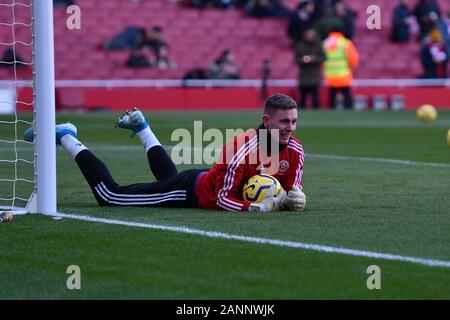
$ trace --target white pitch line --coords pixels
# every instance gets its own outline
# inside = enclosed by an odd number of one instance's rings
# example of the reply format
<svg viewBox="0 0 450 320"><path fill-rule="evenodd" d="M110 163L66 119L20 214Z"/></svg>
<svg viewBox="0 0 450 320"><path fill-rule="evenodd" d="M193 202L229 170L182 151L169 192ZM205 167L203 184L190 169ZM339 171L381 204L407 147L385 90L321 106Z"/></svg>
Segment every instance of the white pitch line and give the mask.
<svg viewBox="0 0 450 320"><path fill-rule="evenodd" d="M450 261L446 261L390 254L336 247L322 245L280 240L246 236L213 231L208 231L187 227L164 225L141 223L121 220L100 218L90 216L62 213L50 215L65 218L84 221L135 227L174 232L197 235L211 238L226 239L241 241L260 244L268 244L276 246L294 248L322 252L340 254L377 259L406 262L416 264L432 267L439 267L450 268Z"/></svg>
<svg viewBox="0 0 450 320"><path fill-rule="evenodd" d="M310 153L305 153L305 157L310 157L328 159L338 160L361 161L373 162L394 164L416 166L440 167L445 168L450 168L450 164L443 163L427 162L414 161L408 160L395 159L383 158L361 157L333 155ZM101 146L93 147L94 150L110 151L117 150L140 150L144 148L140 146L122 146L115 147ZM196 152L202 153L204 149L202 148L195 147L193 148L185 148L187 149ZM164 146L168 151L172 150L175 146Z"/></svg>
<svg viewBox="0 0 450 320"><path fill-rule="evenodd" d="M413 166L436 167L441 168L450 168L450 164L442 163L428 162L424 162L407 160L384 158L365 157L347 156L322 154L310 153L305 153L306 158L310 157L315 158L330 159L335 160L358 161L372 162L393 164ZM94 151L129 151L144 150L143 146L133 145L93 145L89 148ZM192 148L184 148L194 152L203 153L204 149L196 147ZM19 151L23 150L32 151L32 147L18 148ZM169 151L175 147L173 146L164 146L165 149ZM0 151L12 151L9 149L0 147Z"/></svg>
<svg viewBox="0 0 450 320"><path fill-rule="evenodd" d="M450 168L450 164L442 163L427 162L423 162L407 160L394 159L384 158L362 157L345 156L335 155L318 154L310 153L305 153L305 157L311 157L327 159L339 160L362 161L373 162L384 163L404 165L419 166L439 167L446 168Z"/></svg>
<svg viewBox="0 0 450 320"><path fill-rule="evenodd" d="M310 157L328 159L338 160L361 161L373 162L394 164L416 166L422 166L437 167L450 168L450 164L443 163L427 162L414 161L408 160L395 159L383 158L361 157L333 155L310 153L305 153L305 157ZM101 151L128 150L141 150L144 148L140 146L133 146L121 145L116 147L114 146L93 146L92 149ZM202 148L195 147L193 148L185 148L195 152L202 152L205 150ZM175 146L164 146L168 151L172 150Z"/></svg>

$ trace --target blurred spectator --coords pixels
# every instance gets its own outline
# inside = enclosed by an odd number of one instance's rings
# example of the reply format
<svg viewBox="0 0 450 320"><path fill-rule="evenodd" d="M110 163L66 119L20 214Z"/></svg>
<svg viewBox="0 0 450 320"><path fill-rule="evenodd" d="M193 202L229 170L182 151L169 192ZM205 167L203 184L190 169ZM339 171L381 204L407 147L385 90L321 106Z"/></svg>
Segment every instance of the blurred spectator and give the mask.
<svg viewBox="0 0 450 320"><path fill-rule="evenodd" d="M67 7L75 4L74 0L53 0L53 7Z"/></svg>
<svg viewBox="0 0 450 320"><path fill-rule="evenodd" d="M235 62L234 55L230 50L226 49L227 50L222 51L221 55L212 63L208 67L208 78L213 79L240 79L239 69Z"/></svg>
<svg viewBox="0 0 450 320"><path fill-rule="evenodd" d="M126 48L130 50L130 54L126 62L126 66L132 68L144 68L153 66L152 53L147 46L147 34L144 28L138 28L136 34L132 38L120 37L121 36L115 38L116 40L125 39L131 39L128 44L132 48ZM121 41L116 41L118 42L113 42L115 46L119 45Z"/></svg>
<svg viewBox="0 0 450 320"><path fill-rule="evenodd" d="M332 6L331 4L331 0L314 0L314 10L312 14L314 20L319 20L322 16L324 13L326 8Z"/></svg>
<svg viewBox="0 0 450 320"><path fill-rule="evenodd" d="M314 29L309 29L304 32L302 41L297 44L295 55L296 61L300 69L299 81L300 103L300 108L306 108L306 101L309 94L312 100L312 105L314 109L319 108L319 96L318 92L321 81L321 66L326 58L321 42L320 42Z"/></svg>
<svg viewBox="0 0 450 320"><path fill-rule="evenodd" d="M201 8L242 8L246 16L259 18L272 17L289 17L292 13L287 4L285 3L291 0L180 0L183 4L190 7Z"/></svg>
<svg viewBox="0 0 450 320"><path fill-rule="evenodd" d="M447 27L447 32L450 36L450 9L447 13L446 17L444 17L444 22L446 23Z"/></svg>
<svg viewBox="0 0 450 320"><path fill-rule="evenodd" d="M158 56L155 56L154 61L153 59L152 65L158 68L163 70L176 68L177 66L175 62L169 57L168 48L167 46L162 46L159 51L159 52Z"/></svg>
<svg viewBox="0 0 450 320"><path fill-rule="evenodd" d="M231 8L236 6L236 1L234 0L186 0L185 3L188 7L189 6L197 8Z"/></svg>
<svg viewBox="0 0 450 320"><path fill-rule="evenodd" d="M258 18L271 17L275 15L275 8L272 3L271 0L250 0L247 4L244 9L245 15L252 17Z"/></svg>
<svg viewBox="0 0 450 320"><path fill-rule="evenodd" d="M236 5L238 8L242 8L246 6L249 1L250 0L235 0L236 4Z"/></svg>
<svg viewBox="0 0 450 320"><path fill-rule="evenodd" d="M162 35L163 29L159 26L153 26L148 34L143 28L137 27L129 27L113 38L113 40L106 45L106 49L114 50L121 49L126 49L130 50L130 55L125 63L129 67L156 67L162 69L166 69L176 67L176 64L169 58L168 51L168 46Z"/></svg>
<svg viewBox="0 0 450 320"><path fill-rule="evenodd" d="M286 18L291 16L294 13L289 9L287 4L288 0L272 0L273 4L274 12L274 17Z"/></svg>
<svg viewBox="0 0 450 320"><path fill-rule="evenodd" d="M354 35L354 20L356 16L356 13L351 9L344 4L343 1L338 1L334 6L337 17L341 19L343 26L343 33L347 39L352 40Z"/></svg>
<svg viewBox="0 0 450 320"><path fill-rule="evenodd" d="M0 67L7 68L19 68L26 67L26 65L22 57L16 52L15 53L13 49L10 48L6 48L8 49L5 49L0 60L3 63L0 63Z"/></svg>
<svg viewBox="0 0 450 320"><path fill-rule="evenodd" d="M303 33L308 29L312 28L314 25L313 13L314 11L314 2L311 0L301 0L298 5L296 11L292 15L289 21L288 28L288 36L297 43L297 42L301 41Z"/></svg>
<svg viewBox="0 0 450 320"><path fill-rule="evenodd" d="M202 8L213 7L213 0L186 0L185 3L188 6L196 8Z"/></svg>
<svg viewBox="0 0 450 320"><path fill-rule="evenodd" d="M429 38L425 39L424 44L421 51L421 61L424 71L422 78L447 78L447 65L449 61L449 51L444 42L441 32L437 29L433 29L430 33Z"/></svg>
<svg viewBox="0 0 450 320"><path fill-rule="evenodd" d="M433 28L433 23L430 19L430 12L435 12L440 18L441 12L439 6L436 0L419 0L414 8L413 12L416 17L418 23L420 27L420 35L421 33L420 39L424 39L429 33Z"/></svg>
<svg viewBox="0 0 450 320"><path fill-rule="evenodd" d="M263 60L262 73L261 89L261 93L260 97L261 101L265 101L269 95L268 85L268 81L271 75L271 69L272 69L270 60L268 58L264 58Z"/></svg>
<svg viewBox="0 0 450 320"><path fill-rule="evenodd" d="M215 7L220 8L231 8L235 7L235 0L215 0Z"/></svg>
<svg viewBox="0 0 450 320"><path fill-rule="evenodd" d="M163 28L159 26L153 26L149 32L146 40L145 45L153 52L154 56L151 60L151 65L161 69L165 69L172 68L176 67L176 64L170 59L169 54L169 47L167 43L163 37Z"/></svg>
<svg viewBox="0 0 450 320"><path fill-rule="evenodd" d="M138 68L151 67L151 62L145 51L146 50L142 47L143 48L138 48L132 49L130 55L127 60L126 62L126 66L129 67L134 68Z"/></svg>
<svg viewBox="0 0 450 320"><path fill-rule="evenodd" d="M449 48L450 50L450 37L448 31L448 26L444 17L440 17L436 12L430 12L429 17L430 21L430 25L434 26L433 27L432 30L436 29L439 30L442 36L444 42L448 50Z"/></svg>
<svg viewBox="0 0 450 320"><path fill-rule="evenodd" d="M133 26L129 26L118 34L110 41L105 44L104 49L107 50L123 50L141 48L146 44L147 34L144 28Z"/></svg>
<svg viewBox="0 0 450 320"><path fill-rule="evenodd" d="M186 73L183 78L183 81L190 80L202 80L207 79L207 71L202 68L194 68Z"/></svg>
<svg viewBox="0 0 450 320"><path fill-rule="evenodd" d="M234 8L236 5L236 1L234 0L216 0L216 6L222 8Z"/></svg>
<svg viewBox="0 0 450 320"><path fill-rule="evenodd" d="M161 49L165 47L167 48L168 46L166 42L163 38L163 31L162 27L158 26L153 26L148 34L146 38L145 45L149 47L152 52L153 50L153 52L158 59L161 54Z"/></svg>
<svg viewBox="0 0 450 320"><path fill-rule="evenodd" d="M344 0L314 0L315 9L314 10L313 15L316 20L320 18L326 10L328 8L332 7L334 8L337 3L342 1Z"/></svg>
<svg viewBox="0 0 450 320"><path fill-rule="evenodd" d="M412 11L408 7L408 0L400 0L398 5L394 9L393 13L392 22L391 41L398 43L404 43L409 42L410 38L411 31L411 27L415 22L415 20Z"/></svg>
<svg viewBox="0 0 450 320"><path fill-rule="evenodd" d="M342 32L341 28L337 27L330 32L329 36L324 43L324 48L326 55L326 60L324 64L324 74L325 82L329 89L330 103L331 108L335 109L337 105L337 99L336 99L338 91L343 92L345 103L345 108L353 108L353 100L351 94L351 88L353 80L352 70L356 67L359 61L359 54L352 41L346 38Z"/></svg>
<svg viewBox="0 0 450 320"><path fill-rule="evenodd" d="M326 39L331 31L332 30L337 27L343 29L343 21L335 14L334 7L332 6L324 6L323 10L324 10L322 15L316 24L316 28L319 37L322 41Z"/></svg>

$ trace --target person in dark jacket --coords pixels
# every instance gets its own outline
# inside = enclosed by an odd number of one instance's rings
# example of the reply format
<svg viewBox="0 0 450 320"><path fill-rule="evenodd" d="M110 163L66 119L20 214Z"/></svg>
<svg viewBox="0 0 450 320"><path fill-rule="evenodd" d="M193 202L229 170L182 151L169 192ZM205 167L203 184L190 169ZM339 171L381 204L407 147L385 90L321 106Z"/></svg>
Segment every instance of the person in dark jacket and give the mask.
<svg viewBox="0 0 450 320"><path fill-rule="evenodd" d="M258 18L262 18L271 17L275 15L275 9L272 2L269 0L252 0L246 5L244 9L244 13L248 16Z"/></svg>
<svg viewBox="0 0 450 320"><path fill-rule="evenodd" d="M429 39L426 39L421 51L421 60L424 71L422 78L447 78L447 67L449 60L449 51L444 43L443 38L441 33L438 29L434 29L430 32Z"/></svg>
<svg viewBox="0 0 450 320"><path fill-rule="evenodd" d="M309 29L313 27L315 21L313 16L314 8L314 2L309 0L301 0L297 7L297 9L292 15L289 20L288 28L287 32L289 37L296 43L302 40L302 36L305 30Z"/></svg>
<svg viewBox="0 0 450 320"><path fill-rule="evenodd" d="M147 55L144 48L139 49L137 48L132 50L131 50L130 54L126 62L126 66L132 68L142 68L151 67L151 63L150 60Z"/></svg>
<svg viewBox="0 0 450 320"><path fill-rule="evenodd" d="M317 22L316 21L315 28L320 40L323 41L327 38L330 32L338 26L340 29L344 29L344 27L342 19L336 15L335 11L333 6L325 6L323 12L323 14Z"/></svg>
<svg viewBox="0 0 450 320"><path fill-rule="evenodd" d="M335 11L336 15L342 20L343 33L347 39L352 40L354 35L355 30L354 25L354 20L356 17L356 13L341 1L338 1L334 6Z"/></svg>
<svg viewBox="0 0 450 320"><path fill-rule="evenodd" d="M430 20L430 13L435 12L440 18L441 14L439 5L436 0L419 0L414 8L413 12L420 26L421 40L425 38L434 27L434 23Z"/></svg>
<svg viewBox="0 0 450 320"><path fill-rule="evenodd" d="M398 43L404 43L409 42L410 38L410 26L413 22L413 16L412 12L408 7L408 0L400 0L398 5L394 8L392 20L392 26L391 41Z"/></svg>
<svg viewBox="0 0 450 320"><path fill-rule="evenodd" d="M303 110L306 106L306 101L309 94L312 99L312 106L314 109L318 109L320 104L319 101L319 89L321 81L321 64L325 61L326 57L323 47L317 36L315 29L307 29L303 35L303 41L299 42L296 47L295 58L300 69L299 84L300 98L301 102L300 105Z"/></svg>
<svg viewBox="0 0 450 320"><path fill-rule="evenodd" d="M429 17L431 25L433 26L432 29L436 29L439 30L442 36L443 41L447 48L447 50L450 50L450 38L449 29L446 20L444 16L440 16L435 12L430 12Z"/></svg>

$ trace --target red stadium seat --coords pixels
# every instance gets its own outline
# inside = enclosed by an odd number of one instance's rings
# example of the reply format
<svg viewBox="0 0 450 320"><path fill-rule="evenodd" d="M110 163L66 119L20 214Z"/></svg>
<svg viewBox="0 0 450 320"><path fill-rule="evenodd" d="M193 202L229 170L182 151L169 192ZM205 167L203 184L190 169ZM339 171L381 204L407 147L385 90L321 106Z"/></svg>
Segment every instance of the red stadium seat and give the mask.
<svg viewBox="0 0 450 320"><path fill-rule="evenodd" d="M103 1L77 0L77 4L82 8L82 29L71 31L66 28L67 15L63 7L54 10L55 34L56 76L59 79L117 79L137 77L143 79L160 77L170 79L181 78L186 71L194 67L206 67L223 49L228 48L235 52L243 77L260 78L262 58L269 57L272 62L272 73L275 78L297 77L297 67L293 62L292 44L286 33L287 19L256 19L245 17L241 10L194 9L181 6L166 0L149 0L133 1L113 0ZM368 0L346 2L358 15L355 21L355 36L354 41L361 54L361 64L356 71L357 77L383 78L404 78L415 77L421 72L420 57L420 44L414 41L404 45L391 44L389 38L392 11L397 2L389 0L377 0L376 4L382 8L382 30L370 30L366 28L367 6L373 3ZM161 25L165 31L165 36L170 46L170 54L178 65L177 69L164 71L154 70L136 71L127 69L124 65L128 52L104 52L100 50L102 45L128 25L136 25L148 28L154 25ZM18 27L15 36L29 40L30 35L25 28ZM7 41L11 37L9 28L0 27L0 39ZM26 19L27 12L18 9L16 17L17 22ZM450 7L450 1L439 0L442 11L446 12ZM292 8L296 7L297 0L289 0L285 2ZM0 12L3 21L9 17Z"/></svg>

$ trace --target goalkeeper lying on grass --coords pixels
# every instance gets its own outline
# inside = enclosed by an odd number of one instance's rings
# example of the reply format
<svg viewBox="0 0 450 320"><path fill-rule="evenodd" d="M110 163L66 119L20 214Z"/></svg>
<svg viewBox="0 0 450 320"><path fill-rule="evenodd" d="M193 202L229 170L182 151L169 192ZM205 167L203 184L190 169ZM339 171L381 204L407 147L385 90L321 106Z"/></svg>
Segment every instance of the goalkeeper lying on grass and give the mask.
<svg viewBox="0 0 450 320"><path fill-rule="evenodd" d="M178 173L174 164L150 128L142 113L137 108L120 116L116 123L119 128L129 129L140 138L146 150L150 168L157 180L156 182L135 184L127 186L121 186L116 183L105 164L84 146L77 138L77 128L71 123L56 125L56 143L61 145L73 156L100 206L123 206L196 207L232 211L258 211L263 212L284 210L301 211L305 208L306 198L302 190L302 178L304 157L301 143L291 135L296 129L297 113L297 104L291 97L280 94L275 94L267 99L264 106L263 122L260 127L237 136L224 147L216 164L209 170L192 169ZM263 201L259 203L242 202L241 192L243 184L251 177L261 173L270 174L279 180L283 189L276 197L274 187L267 194ZM34 131L31 127L24 134L25 140L32 142L34 138ZM272 152L270 141L274 141L274 137L278 137L275 143L279 150ZM270 161L261 162L261 154L267 155ZM262 139L262 135L267 135Z"/></svg>

